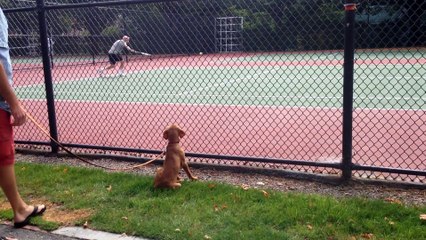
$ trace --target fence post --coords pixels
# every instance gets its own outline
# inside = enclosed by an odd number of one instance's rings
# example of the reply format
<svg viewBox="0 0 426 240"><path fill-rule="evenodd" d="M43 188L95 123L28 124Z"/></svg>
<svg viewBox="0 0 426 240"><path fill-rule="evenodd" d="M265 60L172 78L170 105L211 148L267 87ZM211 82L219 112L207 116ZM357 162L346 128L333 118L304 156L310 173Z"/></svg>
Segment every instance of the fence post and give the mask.
<svg viewBox="0 0 426 240"><path fill-rule="evenodd" d="M342 180L347 181L351 179L352 173L352 143L353 99L354 69L354 31L355 15L356 5L353 0L345 0L344 8L345 6L345 35L344 58L344 72L343 95L343 118L342 151Z"/></svg>
<svg viewBox="0 0 426 240"><path fill-rule="evenodd" d="M37 0L38 21L39 23L40 39L42 56L44 73L45 87L47 104L50 134L53 139L58 140L55 109L53 87L51 69L51 65L49 56L48 41L47 25L45 9L45 4L44 0ZM58 153L58 145L52 140L50 144L53 153Z"/></svg>

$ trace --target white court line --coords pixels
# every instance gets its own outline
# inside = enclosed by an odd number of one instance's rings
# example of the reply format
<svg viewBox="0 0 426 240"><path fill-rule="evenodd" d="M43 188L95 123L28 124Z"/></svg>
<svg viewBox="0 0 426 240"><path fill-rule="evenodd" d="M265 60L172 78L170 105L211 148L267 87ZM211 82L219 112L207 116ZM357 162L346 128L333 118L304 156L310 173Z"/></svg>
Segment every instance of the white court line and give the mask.
<svg viewBox="0 0 426 240"><path fill-rule="evenodd" d="M128 96L151 97L164 97L188 95L194 96L211 97L226 97L230 98L257 99L314 99L343 99L343 97L329 96L317 96L289 95L285 96L281 95L278 96L274 95L251 95L225 94L190 94L192 93L199 92L202 90L206 90L214 87L218 84L215 84L204 88L200 88L192 91L188 91L178 94L151 94L129 93L107 93L103 91L101 92L87 92L65 91L55 91L55 95L72 95L95 96L104 95L121 96L119 97ZM422 100L426 101L426 97L384 97L370 96L362 97L354 96L354 99L367 100L413 100L415 101ZM23 94L39 93L39 91L32 89L19 91ZM226 85L228 83L222 83L222 84Z"/></svg>

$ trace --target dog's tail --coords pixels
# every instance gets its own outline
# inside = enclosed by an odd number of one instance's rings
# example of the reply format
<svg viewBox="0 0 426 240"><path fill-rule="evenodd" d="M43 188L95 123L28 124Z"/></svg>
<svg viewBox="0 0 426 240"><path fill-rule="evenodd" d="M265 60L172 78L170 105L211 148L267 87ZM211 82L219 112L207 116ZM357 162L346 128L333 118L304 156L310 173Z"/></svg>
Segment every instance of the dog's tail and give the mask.
<svg viewBox="0 0 426 240"><path fill-rule="evenodd" d="M163 172L164 171L163 167L159 167L158 169L157 167L156 174L154 180L154 187L156 188L160 185L161 185L162 178Z"/></svg>

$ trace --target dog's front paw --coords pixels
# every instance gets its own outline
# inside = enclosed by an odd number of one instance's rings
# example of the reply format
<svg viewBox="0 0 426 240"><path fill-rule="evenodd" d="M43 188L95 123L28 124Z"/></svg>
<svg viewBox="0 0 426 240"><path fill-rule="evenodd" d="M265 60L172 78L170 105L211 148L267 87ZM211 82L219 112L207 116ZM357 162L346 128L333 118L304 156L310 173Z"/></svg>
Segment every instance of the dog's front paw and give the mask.
<svg viewBox="0 0 426 240"><path fill-rule="evenodd" d="M190 179L194 181L199 179L197 178L199 177L192 176Z"/></svg>

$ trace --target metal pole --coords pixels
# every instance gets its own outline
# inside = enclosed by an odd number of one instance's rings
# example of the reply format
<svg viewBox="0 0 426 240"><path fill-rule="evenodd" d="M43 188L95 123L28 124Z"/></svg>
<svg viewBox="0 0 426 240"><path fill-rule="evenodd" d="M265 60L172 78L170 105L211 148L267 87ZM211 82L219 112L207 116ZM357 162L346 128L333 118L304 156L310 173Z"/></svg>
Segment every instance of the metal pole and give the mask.
<svg viewBox="0 0 426 240"><path fill-rule="evenodd" d="M342 180L347 181L351 179L352 173L352 137L353 105L354 62L354 31L355 15L356 5L353 0L345 0L345 38L344 61L344 72L343 95L343 119L342 154Z"/></svg>
<svg viewBox="0 0 426 240"><path fill-rule="evenodd" d="M54 96L52 78L50 58L49 57L48 40L47 25L46 16L44 3L45 4L44 0L37 0L38 21L39 23L40 39L42 55L44 74L46 96L49 122L50 134L53 139L58 140L57 128L56 121L56 117L54 101ZM50 144L53 153L58 153L58 145L52 140Z"/></svg>

